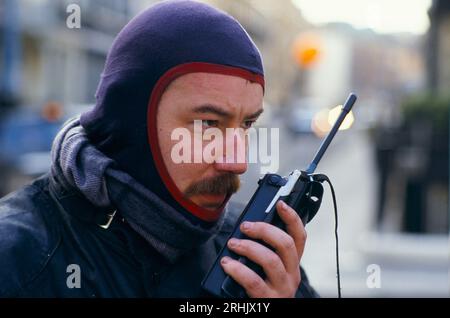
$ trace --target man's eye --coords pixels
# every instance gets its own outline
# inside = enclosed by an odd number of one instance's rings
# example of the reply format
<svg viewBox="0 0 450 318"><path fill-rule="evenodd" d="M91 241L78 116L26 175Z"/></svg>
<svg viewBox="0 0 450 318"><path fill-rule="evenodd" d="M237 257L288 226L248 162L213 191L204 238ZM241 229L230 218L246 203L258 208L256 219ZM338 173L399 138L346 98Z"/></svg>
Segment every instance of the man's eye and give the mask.
<svg viewBox="0 0 450 318"><path fill-rule="evenodd" d="M202 120L202 124L205 128L216 127L218 126L218 120Z"/></svg>
<svg viewBox="0 0 450 318"><path fill-rule="evenodd" d="M247 129L251 128L252 126L255 122L255 120L247 120L249 121L245 121L244 124L244 128Z"/></svg>

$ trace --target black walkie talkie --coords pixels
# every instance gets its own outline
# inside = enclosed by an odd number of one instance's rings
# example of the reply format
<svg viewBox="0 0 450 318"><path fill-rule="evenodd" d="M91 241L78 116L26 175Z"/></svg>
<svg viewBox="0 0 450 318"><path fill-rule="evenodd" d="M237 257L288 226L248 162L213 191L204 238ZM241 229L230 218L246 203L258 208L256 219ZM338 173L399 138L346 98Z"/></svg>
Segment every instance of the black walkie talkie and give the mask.
<svg viewBox="0 0 450 318"><path fill-rule="evenodd" d="M227 242L231 238L241 239L246 237L240 230L240 224L246 221L254 222L263 221L284 229L285 225L278 216L275 206L279 200L284 201L297 212L305 225L313 218L319 209L323 193L323 188L321 182L315 178L314 171L346 116L351 109L357 98L352 92L347 99L337 120L319 148L313 160L305 171L294 170L288 177L282 177L276 174L267 174L258 181L259 186L239 218ZM224 297L242 298L247 297L244 289L225 273L220 263L221 259L226 256L236 259L256 272L259 276L264 277L264 272L260 266L228 249L226 243L202 283L203 288L215 296Z"/></svg>

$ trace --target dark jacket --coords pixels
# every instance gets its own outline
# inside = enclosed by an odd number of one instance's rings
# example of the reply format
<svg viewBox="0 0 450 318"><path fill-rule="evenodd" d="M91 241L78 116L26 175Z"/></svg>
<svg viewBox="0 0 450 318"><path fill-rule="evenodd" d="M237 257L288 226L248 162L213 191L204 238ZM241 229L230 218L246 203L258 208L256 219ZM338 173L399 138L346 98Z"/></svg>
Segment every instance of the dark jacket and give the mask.
<svg viewBox="0 0 450 318"><path fill-rule="evenodd" d="M232 229L233 220L227 219L218 234L173 265L167 263L117 214L108 229L104 229L94 222L92 217L98 213L97 209L76 192L68 192L54 182L50 175L45 175L32 183L0 200L0 297L197 297L208 296L202 291L200 283ZM298 292L298 297L313 297L317 295L309 285L306 276L302 270L302 282ZM76 273L80 273L80 280L75 279Z"/></svg>

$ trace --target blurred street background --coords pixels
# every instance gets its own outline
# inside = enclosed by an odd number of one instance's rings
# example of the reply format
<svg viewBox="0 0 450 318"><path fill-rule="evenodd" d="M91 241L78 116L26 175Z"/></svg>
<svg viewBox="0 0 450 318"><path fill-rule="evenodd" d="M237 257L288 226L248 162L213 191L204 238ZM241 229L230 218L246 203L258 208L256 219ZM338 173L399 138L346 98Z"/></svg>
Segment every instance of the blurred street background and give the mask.
<svg viewBox="0 0 450 318"><path fill-rule="evenodd" d="M449 258L449 119L450 97L450 1L442 0L279 0L210 0L205 1L228 12L239 20L256 42L263 56L267 82L264 113L258 126L280 128L280 164L277 173L285 175L295 169L305 169L333 121L333 108L343 103L350 92L358 94L351 121L338 134L316 170L329 176L336 190L339 218L342 293L344 297L450 297ZM66 119L95 105L95 92L108 50L116 34L137 13L157 1L141 0L0 0L0 196L5 195L47 171L50 166L50 147L55 134ZM337 296L333 207L330 192L326 185L322 208L307 227L308 241L302 262L313 285L324 298ZM233 200L246 204L256 188L260 172L258 164L250 164L248 172L242 177L243 185ZM70 28L71 3L80 6L81 28Z"/></svg>

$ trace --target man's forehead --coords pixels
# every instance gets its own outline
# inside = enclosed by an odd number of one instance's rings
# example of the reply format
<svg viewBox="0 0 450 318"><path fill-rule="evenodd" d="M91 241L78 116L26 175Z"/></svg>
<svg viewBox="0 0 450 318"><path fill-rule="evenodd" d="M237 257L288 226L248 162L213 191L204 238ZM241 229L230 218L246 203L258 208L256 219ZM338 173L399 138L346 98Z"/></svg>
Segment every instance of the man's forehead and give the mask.
<svg viewBox="0 0 450 318"><path fill-rule="evenodd" d="M246 88L256 91L261 90L261 94L263 90L261 85L256 83L252 83L248 80L244 78L238 76L221 74L214 73L198 72L181 75L170 84L170 88L179 89L188 89L196 91L201 91L205 89L213 90L217 90L236 89L242 90L243 88L248 89Z"/></svg>
<svg viewBox="0 0 450 318"><path fill-rule="evenodd" d="M233 108L242 103L242 106L253 109L262 107L263 89L261 85L257 83L253 83L248 80L238 76L210 73L191 73L183 75L174 80L167 89L166 92L170 92L192 102L192 106L196 106L200 103L212 103L219 104L224 107L229 107Z"/></svg>

